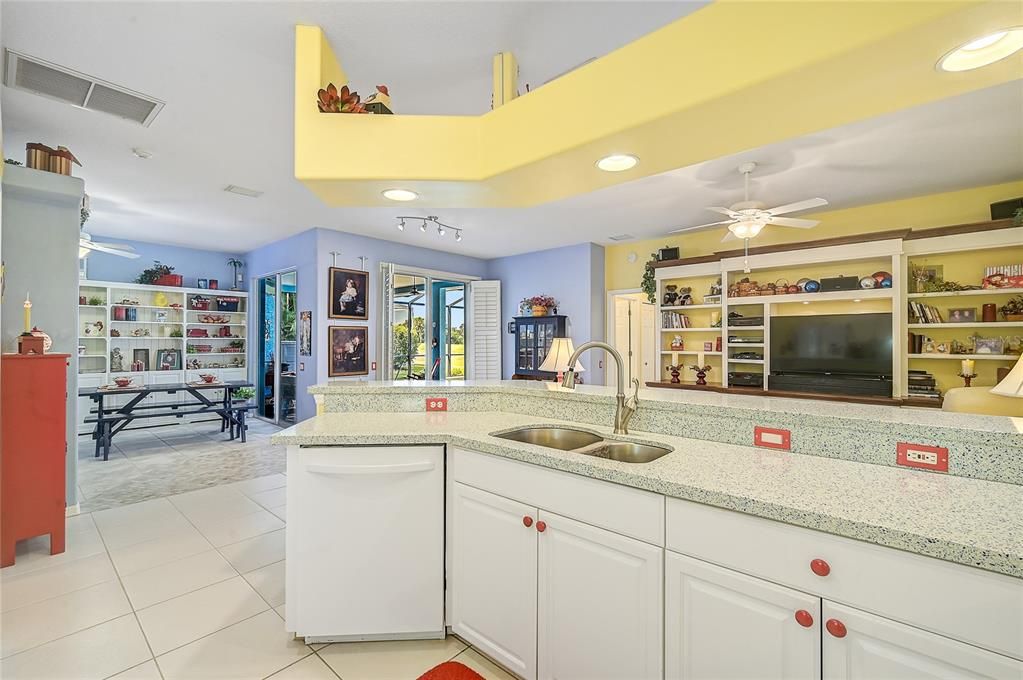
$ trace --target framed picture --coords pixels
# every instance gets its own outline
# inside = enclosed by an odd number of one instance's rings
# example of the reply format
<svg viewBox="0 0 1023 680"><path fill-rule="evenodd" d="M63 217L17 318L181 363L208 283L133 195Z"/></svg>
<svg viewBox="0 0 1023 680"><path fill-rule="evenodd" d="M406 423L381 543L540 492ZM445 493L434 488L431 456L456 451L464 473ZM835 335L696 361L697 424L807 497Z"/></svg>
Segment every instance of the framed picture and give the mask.
<svg viewBox="0 0 1023 680"><path fill-rule="evenodd" d="M711 341L705 341L703 345L704 349L705 352L714 351L714 343Z"/></svg>
<svg viewBox="0 0 1023 680"><path fill-rule="evenodd" d="M1002 338L981 338L979 337L975 339L975 354L1004 354L1004 342Z"/></svg>
<svg viewBox="0 0 1023 680"><path fill-rule="evenodd" d="M171 370L181 370L181 351L176 349L161 349L157 351L157 363L156 370L166 371Z"/></svg>
<svg viewBox="0 0 1023 680"><path fill-rule="evenodd" d="M148 371L150 366L149 362L150 352L148 348L142 349L133 349L133 365L138 363L141 367L141 370Z"/></svg>
<svg viewBox="0 0 1023 680"><path fill-rule="evenodd" d="M208 284L208 280L204 278L199 278L197 282L197 288L202 289L207 289L209 288Z"/></svg>
<svg viewBox="0 0 1023 680"><path fill-rule="evenodd" d="M330 362L328 368L328 377L336 377L368 374L368 368L366 348L368 327L338 326L329 326L328 344L330 351Z"/></svg>
<svg viewBox="0 0 1023 680"><path fill-rule="evenodd" d="M976 308L950 308L948 311L948 323L972 323L976 322Z"/></svg>
<svg viewBox="0 0 1023 680"><path fill-rule="evenodd" d="M217 290L219 287L219 283L217 279L209 279L208 284L208 288L212 290Z"/></svg>
<svg viewBox="0 0 1023 680"><path fill-rule="evenodd" d="M368 288L369 272L331 267L329 271L328 289L329 293L329 303L328 318L368 320Z"/></svg>
<svg viewBox="0 0 1023 680"><path fill-rule="evenodd" d="M154 318L156 322L167 322L168 318L168 311L158 310L155 314Z"/></svg>
<svg viewBox="0 0 1023 680"><path fill-rule="evenodd" d="M312 311L301 311L299 314L299 351L301 356L312 356Z"/></svg>

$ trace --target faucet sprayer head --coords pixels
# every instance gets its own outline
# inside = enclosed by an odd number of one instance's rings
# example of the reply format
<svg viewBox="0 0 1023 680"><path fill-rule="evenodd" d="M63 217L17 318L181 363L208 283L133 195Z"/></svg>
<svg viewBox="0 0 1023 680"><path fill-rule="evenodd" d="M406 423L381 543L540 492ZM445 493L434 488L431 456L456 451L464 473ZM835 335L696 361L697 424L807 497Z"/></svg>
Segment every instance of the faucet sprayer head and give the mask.
<svg viewBox="0 0 1023 680"><path fill-rule="evenodd" d="M562 387L570 389L574 389L575 387L576 375L575 371L574 366L570 366L564 374L562 382Z"/></svg>

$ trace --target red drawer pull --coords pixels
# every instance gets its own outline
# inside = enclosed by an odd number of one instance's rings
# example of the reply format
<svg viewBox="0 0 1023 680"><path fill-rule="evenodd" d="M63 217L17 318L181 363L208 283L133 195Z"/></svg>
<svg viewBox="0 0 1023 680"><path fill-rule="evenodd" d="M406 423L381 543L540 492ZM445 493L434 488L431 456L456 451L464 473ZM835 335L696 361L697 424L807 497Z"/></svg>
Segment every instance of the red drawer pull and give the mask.
<svg viewBox="0 0 1023 680"><path fill-rule="evenodd" d="M543 532L546 530L547 526L545 522L541 520L541 521L536 522L536 530L539 532Z"/></svg>
<svg viewBox="0 0 1023 680"><path fill-rule="evenodd" d="M830 575L830 565L825 560L819 559L813 559L810 563L810 567L812 572L820 577L824 577Z"/></svg>
<svg viewBox="0 0 1023 680"><path fill-rule="evenodd" d="M803 627L808 628L813 626L814 620L810 612L803 610L796 611L794 616L797 623Z"/></svg>
<svg viewBox="0 0 1023 680"><path fill-rule="evenodd" d="M522 521L525 527L529 527L532 526L533 522L533 518L527 515L523 517Z"/></svg>
<svg viewBox="0 0 1023 680"><path fill-rule="evenodd" d="M842 638L846 636L847 632L846 626L840 621L836 619L829 619L826 623L826 629L831 635L837 638Z"/></svg>

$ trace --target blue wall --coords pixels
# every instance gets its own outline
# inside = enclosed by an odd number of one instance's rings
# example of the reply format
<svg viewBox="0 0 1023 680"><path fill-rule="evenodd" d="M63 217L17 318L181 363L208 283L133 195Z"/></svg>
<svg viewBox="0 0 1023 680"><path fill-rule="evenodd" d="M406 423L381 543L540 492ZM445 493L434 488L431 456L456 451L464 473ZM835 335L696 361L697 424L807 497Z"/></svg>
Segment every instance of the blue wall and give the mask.
<svg viewBox="0 0 1023 680"><path fill-rule="evenodd" d="M524 298L540 294L552 295L559 301L558 312L568 317L568 334L576 346L593 339L603 339L605 334L604 247L595 244L585 243L495 259L488 261L487 278L501 280L502 312L506 323L519 314L519 303ZM588 384L603 384L604 374L602 365L607 359L606 355L588 354L579 359L587 371L582 377ZM505 332L503 342L503 377L509 380L514 373L514 336Z"/></svg>
<svg viewBox="0 0 1023 680"><path fill-rule="evenodd" d="M185 287L197 287L197 278L217 279L220 289L224 290L232 288L233 268L227 264L227 260L234 258L246 260L242 254L222 252L128 240L92 234L93 240L111 242L133 246L140 255L139 259L129 259L94 251L88 258L88 278L92 280L122 282L134 282L142 270L152 266L154 260L174 267L174 273L183 275ZM240 288L247 291L247 280Z"/></svg>

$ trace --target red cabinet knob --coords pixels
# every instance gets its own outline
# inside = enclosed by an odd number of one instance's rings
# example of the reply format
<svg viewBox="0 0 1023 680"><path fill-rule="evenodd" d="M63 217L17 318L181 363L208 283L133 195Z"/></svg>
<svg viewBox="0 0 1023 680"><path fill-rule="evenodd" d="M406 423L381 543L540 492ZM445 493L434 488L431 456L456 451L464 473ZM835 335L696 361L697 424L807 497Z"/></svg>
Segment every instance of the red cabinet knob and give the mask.
<svg viewBox="0 0 1023 680"><path fill-rule="evenodd" d="M522 521L525 527L529 527L532 526L533 522L533 518L527 515L523 517Z"/></svg>
<svg viewBox="0 0 1023 680"><path fill-rule="evenodd" d="M812 627L814 620L812 614L805 610L797 610L794 616L798 624L806 628Z"/></svg>
<svg viewBox="0 0 1023 680"><path fill-rule="evenodd" d="M829 576L830 571L830 565L825 560L819 559L813 559L810 563L810 567L813 573L821 577Z"/></svg>
<svg viewBox="0 0 1023 680"><path fill-rule="evenodd" d="M836 619L829 619L826 623L826 629L831 635L837 638L842 638L846 636L847 632L846 626L840 621Z"/></svg>
<svg viewBox="0 0 1023 680"><path fill-rule="evenodd" d="M547 526L545 522L541 520L536 522L536 530L539 532L543 532L546 530Z"/></svg>

